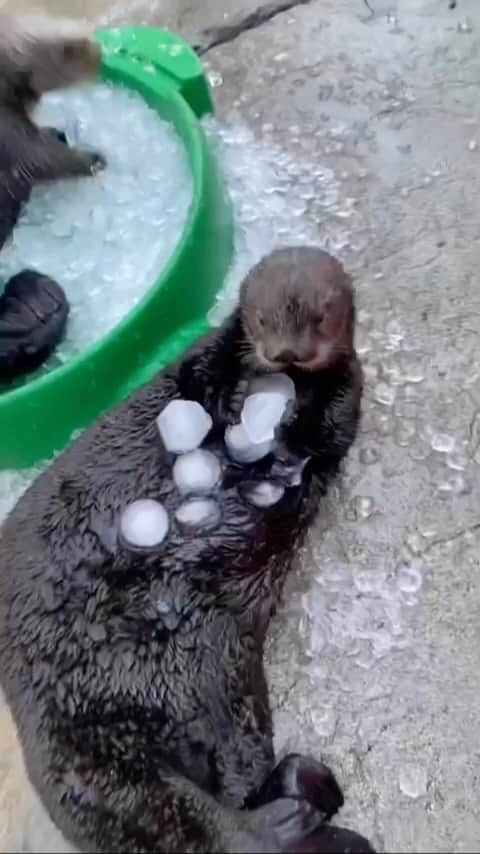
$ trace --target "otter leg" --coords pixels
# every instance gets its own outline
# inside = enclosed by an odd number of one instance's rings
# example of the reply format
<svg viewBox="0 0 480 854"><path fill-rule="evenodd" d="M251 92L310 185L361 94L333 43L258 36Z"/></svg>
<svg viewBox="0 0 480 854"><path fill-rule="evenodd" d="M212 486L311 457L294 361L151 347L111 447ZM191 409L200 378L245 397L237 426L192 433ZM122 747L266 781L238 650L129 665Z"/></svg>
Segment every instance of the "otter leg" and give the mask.
<svg viewBox="0 0 480 854"><path fill-rule="evenodd" d="M273 801L279 798L294 798L306 800L320 812L324 818L331 818L343 805L344 801L341 789L330 769L322 763L310 758L295 754L289 754L277 765L248 805L257 806Z"/></svg>
<svg viewBox="0 0 480 854"><path fill-rule="evenodd" d="M45 127L41 129L41 133L50 135L59 140L62 144L68 145L67 138L65 132L61 130L54 127Z"/></svg>
<svg viewBox="0 0 480 854"><path fill-rule="evenodd" d="M236 854L251 852L280 852L295 840L309 835L318 827L321 820L315 810L307 803L290 799L282 799L251 812L229 809L222 806L211 797L185 778L173 775L161 779L161 769L155 780L134 784L106 770L93 772L83 779L70 769L63 777L67 784L59 791L51 792L52 816L60 828L80 850L116 853L135 850L138 854L189 852L222 852Z"/></svg>
<svg viewBox="0 0 480 854"><path fill-rule="evenodd" d="M102 154L92 150L73 147L69 146L49 129L39 131L35 139L35 145L26 152L27 160L25 164L28 171L34 181L53 180L71 177L92 175L104 168L106 164L105 159Z"/></svg>
<svg viewBox="0 0 480 854"><path fill-rule="evenodd" d="M0 155L0 169L5 189L15 195L18 185L31 187L36 181L59 179L67 177L91 175L105 166L105 160L102 155L92 150L69 147L51 128L39 129L25 117L19 116L13 111L0 107L0 124L3 134Z"/></svg>

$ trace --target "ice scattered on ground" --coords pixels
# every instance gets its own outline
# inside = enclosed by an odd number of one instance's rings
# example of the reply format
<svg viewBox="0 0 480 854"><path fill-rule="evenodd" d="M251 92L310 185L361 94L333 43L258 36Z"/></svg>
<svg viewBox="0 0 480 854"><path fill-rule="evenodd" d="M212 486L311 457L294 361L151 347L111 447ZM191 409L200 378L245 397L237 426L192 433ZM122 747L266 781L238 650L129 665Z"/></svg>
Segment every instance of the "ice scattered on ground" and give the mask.
<svg viewBox="0 0 480 854"><path fill-rule="evenodd" d="M162 410L157 419L157 426L166 449L171 452L179 454L192 451L199 447L212 427L212 418L198 402L186 400L173 400Z"/></svg>
<svg viewBox="0 0 480 854"><path fill-rule="evenodd" d="M0 253L0 282L27 267L33 267L57 280L64 289L72 306L65 339L43 370L64 362L106 333L137 303L160 274L177 243L186 219L192 195L192 181L183 145L171 124L162 120L135 92L105 84L95 84L48 95L42 101L39 117L42 124L66 130L70 142L95 148L107 155L107 169L95 177L70 180L35 188L9 244Z"/></svg>
<svg viewBox="0 0 480 854"><path fill-rule="evenodd" d="M173 468L173 478L180 493L189 494L208 493L219 483L221 475L221 467L219 461L212 452L202 449L198 449L178 457Z"/></svg>
<svg viewBox="0 0 480 854"><path fill-rule="evenodd" d="M399 785L401 792L411 798L417 798L426 794L427 788L427 774L425 769L417 765L407 765L399 770Z"/></svg>
<svg viewBox="0 0 480 854"><path fill-rule="evenodd" d="M235 258L224 288L210 314L211 322L216 325L230 312L237 302L240 283L254 263L280 245L319 245L334 252L346 244L348 231L341 225L319 240L318 233L307 221L307 212L314 212L319 217L337 201L338 185L332 170L318 162L312 163L306 154L299 157L281 149L273 143L257 141L249 127L237 123L223 124L209 117L203 121L204 130L223 167L235 214Z"/></svg>
<svg viewBox="0 0 480 854"><path fill-rule="evenodd" d="M121 533L127 543L140 548L150 548L161 544L167 534L169 526L168 514L163 505L152 499L139 499L126 507L121 517L120 524Z"/></svg>

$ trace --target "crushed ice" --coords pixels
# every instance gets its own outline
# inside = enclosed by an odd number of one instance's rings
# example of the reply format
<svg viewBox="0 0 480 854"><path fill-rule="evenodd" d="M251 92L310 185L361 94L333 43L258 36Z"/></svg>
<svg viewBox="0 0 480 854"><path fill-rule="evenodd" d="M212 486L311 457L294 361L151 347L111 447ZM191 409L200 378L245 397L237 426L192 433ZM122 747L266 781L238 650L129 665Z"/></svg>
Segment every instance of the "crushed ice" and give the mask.
<svg viewBox="0 0 480 854"><path fill-rule="evenodd" d="M171 124L160 119L139 95L123 88L96 83L45 96L39 110L39 119L42 124L66 130L68 142L96 148L106 155L108 162L106 170L94 178L60 181L51 185L35 188L9 243L0 253L0 281L27 267L36 268L56 279L64 289L72 307L65 339L43 370L65 361L95 341L110 329L139 301L161 272L176 245L185 222L192 195L192 181L183 145Z"/></svg>

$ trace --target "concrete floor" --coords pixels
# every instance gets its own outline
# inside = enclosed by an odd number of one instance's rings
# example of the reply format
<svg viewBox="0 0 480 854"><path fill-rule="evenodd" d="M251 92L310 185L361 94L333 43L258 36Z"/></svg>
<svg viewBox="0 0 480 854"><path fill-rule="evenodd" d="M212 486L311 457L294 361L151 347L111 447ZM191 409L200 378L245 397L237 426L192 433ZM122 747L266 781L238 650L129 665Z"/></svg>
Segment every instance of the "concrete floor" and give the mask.
<svg viewBox="0 0 480 854"><path fill-rule="evenodd" d="M480 716L478 711L480 638L480 362L478 345L480 328L480 97L480 5L477 0L458 0L458 8L450 12L447 0L370 0L372 15L361 0L311 0L207 53L222 124L248 124L259 144L300 166L287 169L282 191L311 236L336 250L356 278L359 312L358 344L368 378L362 434L305 547L272 632L269 658L278 750L298 749L326 757L344 784L347 802L341 819L372 838L381 850L401 852L475 852L480 848ZM0 850L5 851L68 851L49 823L26 782L11 723L4 709L0 723ZM137 0L117 6L106 0L49 0L45 5L114 22L132 19L170 25L201 45L212 39L204 30L235 22L256 6L248 0L209 0L204 3ZM328 202L322 196L321 170L329 169L336 192Z"/></svg>

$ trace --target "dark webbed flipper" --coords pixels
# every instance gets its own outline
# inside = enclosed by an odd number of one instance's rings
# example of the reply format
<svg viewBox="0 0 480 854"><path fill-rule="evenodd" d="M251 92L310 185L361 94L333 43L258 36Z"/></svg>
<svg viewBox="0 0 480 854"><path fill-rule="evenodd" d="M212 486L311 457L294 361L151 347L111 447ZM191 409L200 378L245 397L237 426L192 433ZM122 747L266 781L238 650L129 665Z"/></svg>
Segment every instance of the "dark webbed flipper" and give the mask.
<svg viewBox="0 0 480 854"><path fill-rule="evenodd" d="M62 288L53 280L32 270L27 270L10 279L0 297L0 379L6 380L29 372L40 366L54 350L64 332L69 310L68 302Z"/></svg>
<svg viewBox="0 0 480 854"><path fill-rule="evenodd" d="M305 800L314 807L323 818L331 818L343 805L344 801L342 792L333 774L327 766L309 757L305 757L297 754L289 754L279 763L269 776L249 806L268 803L279 798L289 798Z"/></svg>

